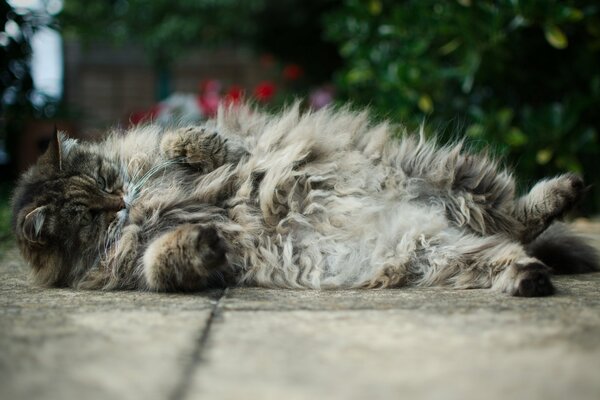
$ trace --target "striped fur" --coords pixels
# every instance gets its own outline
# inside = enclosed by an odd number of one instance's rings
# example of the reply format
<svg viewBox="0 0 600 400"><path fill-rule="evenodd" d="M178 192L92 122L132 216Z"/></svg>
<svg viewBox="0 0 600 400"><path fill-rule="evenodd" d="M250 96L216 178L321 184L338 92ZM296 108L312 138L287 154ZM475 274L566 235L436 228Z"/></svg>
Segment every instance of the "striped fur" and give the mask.
<svg viewBox="0 0 600 400"><path fill-rule="evenodd" d="M417 286L445 286L457 288L491 288L518 296L549 295L553 290L547 266L524 248L571 207L584 190L581 179L571 174L540 182L527 195L517 197L513 176L484 154L469 154L461 143L440 147L420 133L395 139L399 128L385 123L372 125L366 112L358 113L345 109L302 113L296 104L275 117L244 106L220 110L218 116L199 127L165 129L152 125L135 128L125 134L113 133L100 143L88 144L62 139L62 163L68 170L76 150L105 155L119 173L125 207L114 214L109 227L75 253L60 258L61 270L84 264L65 284L90 289L195 290L215 285L239 284L269 287L318 289ZM24 212L45 204L23 204L24 187L36 172L36 167L24 176L15 200L16 230L23 253L37 271L44 270L43 260L24 236ZM37 282L49 285L56 284L49 273ZM92 252L96 257L81 257Z"/></svg>

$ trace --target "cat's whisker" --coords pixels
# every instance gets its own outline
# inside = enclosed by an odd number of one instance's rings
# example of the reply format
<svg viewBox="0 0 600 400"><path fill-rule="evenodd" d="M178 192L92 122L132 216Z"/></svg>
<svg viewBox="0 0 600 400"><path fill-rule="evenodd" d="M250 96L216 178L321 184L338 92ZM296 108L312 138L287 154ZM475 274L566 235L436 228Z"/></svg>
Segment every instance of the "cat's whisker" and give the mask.
<svg viewBox="0 0 600 400"><path fill-rule="evenodd" d="M139 193L139 190L145 186L149 179L153 177L157 173L161 171L164 172L167 167L175 164L179 164L184 162L184 160L180 158L177 159L167 160L150 168L139 180L132 180L134 181L133 185L129 189L130 198L135 199ZM133 200L130 200L130 205Z"/></svg>

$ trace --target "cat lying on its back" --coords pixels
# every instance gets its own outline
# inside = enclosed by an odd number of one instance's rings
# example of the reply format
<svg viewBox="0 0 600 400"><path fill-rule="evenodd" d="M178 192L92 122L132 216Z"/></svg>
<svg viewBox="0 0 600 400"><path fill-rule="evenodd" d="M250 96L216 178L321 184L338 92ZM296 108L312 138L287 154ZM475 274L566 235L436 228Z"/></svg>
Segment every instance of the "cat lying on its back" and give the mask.
<svg viewBox="0 0 600 400"><path fill-rule="evenodd" d="M58 134L40 161L22 176L13 198L13 224L19 246L38 284L95 289L196 290L216 285L236 284L288 288L342 288L418 286L444 286L456 288L488 288L520 296L541 296L553 293L549 264L563 272L583 272L598 269L595 251L558 225L551 222L570 209L585 189L582 180L571 173L537 183L525 196L516 197L514 178L486 156L465 153L460 146L439 147L421 135L392 139L394 128L386 124L371 125L366 114L344 110L301 113L297 105L274 117L243 107L222 110L217 118L197 127L166 129L151 125L133 129L125 134L113 133L100 143L81 143ZM553 265L552 254L560 254L561 265Z"/></svg>

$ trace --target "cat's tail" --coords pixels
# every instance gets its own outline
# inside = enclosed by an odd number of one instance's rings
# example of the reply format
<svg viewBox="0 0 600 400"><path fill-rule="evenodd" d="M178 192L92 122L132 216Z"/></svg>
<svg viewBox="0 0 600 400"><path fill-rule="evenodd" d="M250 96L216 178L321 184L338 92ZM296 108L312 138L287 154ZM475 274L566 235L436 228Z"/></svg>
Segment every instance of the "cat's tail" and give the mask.
<svg viewBox="0 0 600 400"><path fill-rule="evenodd" d="M550 267L555 274L574 274L592 272L600 270L600 262L598 251L584 240L581 236L569 230L564 223L555 222L534 240L526 246L528 254L538 259Z"/></svg>

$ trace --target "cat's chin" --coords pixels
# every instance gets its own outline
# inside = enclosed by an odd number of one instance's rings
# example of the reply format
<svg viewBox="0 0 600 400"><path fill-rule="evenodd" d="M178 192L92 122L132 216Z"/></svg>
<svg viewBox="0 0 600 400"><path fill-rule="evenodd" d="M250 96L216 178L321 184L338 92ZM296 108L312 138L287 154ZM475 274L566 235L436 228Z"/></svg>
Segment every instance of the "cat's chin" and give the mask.
<svg viewBox="0 0 600 400"><path fill-rule="evenodd" d="M107 234L109 239L113 240L119 237L121 229L124 227L129 216L129 212L128 208L124 208L116 213L114 218L110 224L108 230Z"/></svg>
<svg viewBox="0 0 600 400"><path fill-rule="evenodd" d="M129 212L127 208L124 208L116 213L116 218L119 223L120 224L121 224L127 219L128 215Z"/></svg>
<svg viewBox="0 0 600 400"><path fill-rule="evenodd" d="M124 188L124 193L122 197L126 207L129 207L132 203L134 199L134 197L133 193L128 190L128 185L125 185Z"/></svg>

